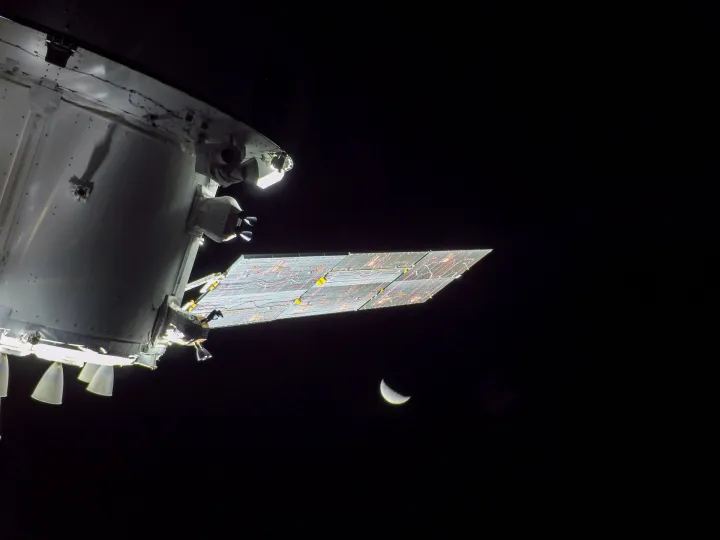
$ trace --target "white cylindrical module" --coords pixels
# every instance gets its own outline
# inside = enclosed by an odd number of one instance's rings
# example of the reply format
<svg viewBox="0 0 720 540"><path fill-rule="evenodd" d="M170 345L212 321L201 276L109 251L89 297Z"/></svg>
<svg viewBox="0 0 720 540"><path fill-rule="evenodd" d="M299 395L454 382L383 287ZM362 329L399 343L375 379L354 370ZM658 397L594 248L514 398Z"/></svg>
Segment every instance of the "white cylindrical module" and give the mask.
<svg viewBox="0 0 720 540"><path fill-rule="evenodd" d="M0 352L21 356L33 354L48 360L71 364L126 365L137 362L152 368L168 343L157 341L169 322L168 309L181 301L202 235L219 228L193 222L202 202L211 210L220 205L207 204L219 188L211 173L218 168L213 161L223 148L234 148L239 159L253 160L284 154L278 146L252 129L184 93L79 47L69 50L65 66L46 55L53 37L6 20L0 20L0 267ZM224 233L227 215L202 215L210 223L220 222ZM228 236L215 235L220 242ZM178 342L190 342L187 335Z"/></svg>
<svg viewBox="0 0 720 540"><path fill-rule="evenodd" d="M29 119L16 129L23 142L9 170L15 181L14 199L2 232L4 263L0 271L0 303L4 308L0 325L21 334L41 329L44 338L91 347L103 346L111 355L127 356L138 353L140 345L147 342L164 298L176 292L185 257L195 238L186 232L186 222L196 191L193 156L173 140L144 132L119 118L105 115L56 98L56 92L32 92L30 88L18 90L13 105L24 110Z"/></svg>

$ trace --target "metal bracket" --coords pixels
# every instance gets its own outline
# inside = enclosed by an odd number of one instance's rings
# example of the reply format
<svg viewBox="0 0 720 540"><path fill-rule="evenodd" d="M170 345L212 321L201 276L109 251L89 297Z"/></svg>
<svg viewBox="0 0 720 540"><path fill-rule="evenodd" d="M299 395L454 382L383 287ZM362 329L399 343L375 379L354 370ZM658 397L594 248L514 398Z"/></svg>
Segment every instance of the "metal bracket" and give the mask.
<svg viewBox="0 0 720 540"><path fill-rule="evenodd" d="M66 68L69 60L77 48L77 45L68 39L59 35L48 34L46 39L47 49L45 60L47 62L61 68Z"/></svg>
<svg viewBox="0 0 720 540"><path fill-rule="evenodd" d="M94 187L94 182L87 180L80 180L77 176L73 176L69 181L71 185L71 192L74 197L79 201L84 202L88 199L91 194Z"/></svg>

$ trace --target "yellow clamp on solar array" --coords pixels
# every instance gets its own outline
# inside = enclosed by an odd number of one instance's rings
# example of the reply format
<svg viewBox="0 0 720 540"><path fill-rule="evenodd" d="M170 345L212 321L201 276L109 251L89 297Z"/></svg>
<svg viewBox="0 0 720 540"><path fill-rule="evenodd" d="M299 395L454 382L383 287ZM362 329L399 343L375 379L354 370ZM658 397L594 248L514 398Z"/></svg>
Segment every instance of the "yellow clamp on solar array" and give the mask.
<svg viewBox="0 0 720 540"><path fill-rule="evenodd" d="M298 298L294 300L295 304L301 304L301 300L302 299Z"/></svg>
<svg viewBox="0 0 720 540"><path fill-rule="evenodd" d="M403 271L403 275L404 274L408 273L408 269L406 269Z"/></svg>
<svg viewBox="0 0 720 540"><path fill-rule="evenodd" d="M220 282L218 281L217 281L213 283L208 290L208 292L213 290L218 286Z"/></svg>
<svg viewBox="0 0 720 540"><path fill-rule="evenodd" d="M327 281L326 277L322 276L324 277L322 277L316 281L316 285L321 286L323 286Z"/></svg>
<svg viewBox="0 0 720 540"><path fill-rule="evenodd" d="M187 311L191 311L197 306L197 302L194 300L189 300L187 304L186 305L186 309Z"/></svg>

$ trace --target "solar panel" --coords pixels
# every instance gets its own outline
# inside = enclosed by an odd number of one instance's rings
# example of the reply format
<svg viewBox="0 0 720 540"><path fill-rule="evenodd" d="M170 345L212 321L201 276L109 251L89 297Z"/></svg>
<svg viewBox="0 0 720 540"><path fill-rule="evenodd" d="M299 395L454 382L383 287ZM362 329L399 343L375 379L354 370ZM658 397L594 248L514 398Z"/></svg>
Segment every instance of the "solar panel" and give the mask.
<svg viewBox="0 0 720 540"><path fill-rule="evenodd" d="M326 277L326 284L332 286L353 285L376 284L390 283L399 277L403 274L404 269L396 270L367 270L345 271L331 271Z"/></svg>
<svg viewBox="0 0 720 540"><path fill-rule="evenodd" d="M236 294L236 291L231 290L225 291L221 288L218 292L212 291L205 297L193 311L196 315L206 315L215 310L220 310L223 314L223 318L214 319L210 324L212 328L234 326L259 322L268 322L277 318L300 293L296 290L265 293Z"/></svg>
<svg viewBox="0 0 720 540"><path fill-rule="evenodd" d="M227 276L222 282L222 291L232 291L236 295L258 293L306 290L314 284L316 280L324 275L345 258L345 254L334 256L321 256L248 258L242 257L228 270Z"/></svg>
<svg viewBox="0 0 720 540"><path fill-rule="evenodd" d="M425 302L447 285L454 281L454 279L441 278L439 279L413 280L407 281L396 281L386 287L383 291L379 293L362 307L363 310L397 306L410 305Z"/></svg>
<svg viewBox="0 0 720 540"><path fill-rule="evenodd" d="M400 278L399 281L442 278L453 278L460 275L471 267L490 252L492 250L456 250L454 251L432 251L415 264L415 266Z"/></svg>
<svg viewBox="0 0 720 540"><path fill-rule="evenodd" d="M422 252L404 252L382 253L351 254L333 269L337 271L346 270L356 270L395 269L401 269L410 268L427 254L427 250Z"/></svg>
<svg viewBox="0 0 720 540"><path fill-rule="evenodd" d="M485 256L491 250L464 250L460 251L375 253L340 255L299 256L256 256L242 257L230 268L221 282L198 301L192 312L202 316L219 309L224 316L209 322L212 328L229 327L276 320L421 303L426 301Z"/></svg>
<svg viewBox="0 0 720 540"><path fill-rule="evenodd" d="M360 271L334 272L329 273L324 283L315 285L299 298L300 302L290 305L287 309L279 318L283 319L358 310L382 289L401 275L404 270L358 270Z"/></svg>
<svg viewBox="0 0 720 540"><path fill-rule="evenodd" d="M256 322L265 322L276 319L294 299L298 298L340 261L344 259L346 255L330 256L241 258L229 268L226 276L217 287L207 293L193 310L196 315L204 316L215 310L221 310L224 317L209 322L212 328L234 326Z"/></svg>
<svg viewBox="0 0 720 540"><path fill-rule="evenodd" d="M270 322L276 319L287 307L287 302L280 305L263 307L227 310L221 310L224 316L223 318L216 319L210 322L211 328L233 327L263 322Z"/></svg>

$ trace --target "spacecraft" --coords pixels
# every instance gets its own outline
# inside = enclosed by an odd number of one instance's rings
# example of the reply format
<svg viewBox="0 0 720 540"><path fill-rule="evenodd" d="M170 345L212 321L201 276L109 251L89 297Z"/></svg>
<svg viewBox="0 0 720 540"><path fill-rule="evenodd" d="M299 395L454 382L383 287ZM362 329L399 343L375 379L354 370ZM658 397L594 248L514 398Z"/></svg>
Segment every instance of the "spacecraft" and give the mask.
<svg viewBox="0 0 720 540"><path fill-rule="evenodd" d="M32 357L51 362L31 397L49 404L62 404L64 365L76 368L88 391L103 397L112 395L115 369L133 366L155 369L169 346L192 346L199 361L210 359L209 330L278 320L424 303L490 252L486 249L301 255L243 255L226 271L189 282L199 248L206 238L236 250L252 239L258 218L246 215L238 201L217 191L242 181L269 190L293 169L293 159L271 140L237 120L180 91L58 37L0 18L0 399L8 394L8 355L22 359Z"/></svg>

